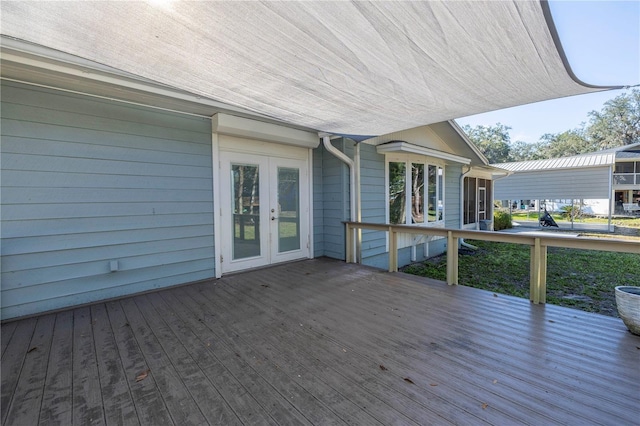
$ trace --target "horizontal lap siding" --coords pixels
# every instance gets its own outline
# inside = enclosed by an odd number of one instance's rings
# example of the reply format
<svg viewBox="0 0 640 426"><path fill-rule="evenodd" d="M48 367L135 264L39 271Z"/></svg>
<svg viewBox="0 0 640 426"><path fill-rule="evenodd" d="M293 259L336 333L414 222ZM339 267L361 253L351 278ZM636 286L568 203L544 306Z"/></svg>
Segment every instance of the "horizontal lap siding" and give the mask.
<svg viewBox="0 0 640 426"><path fill-rule="evenodd" d="M458 164L448 164L445 168L445 227L456 229L460 228L460 177L462 173L462 166Z"/></svg>
<svg viewBox="0 0 640 426"><path fill-rule="evenodd" d="M211 149L211 125L209 120L15 84L7 83L2 85L2 207L2 319L213 277L214 273ZM119 271L110 273L111 260L118 260Z"/></svg>
<svg viewBox="0 0 640 426"><path fill-rule="evenodd" d="M519 172L495 182L495 190L494 199L499 200L524 199L566 199L571 198L578 199L582 198L607 199L611 196L609 184L611 176L610 167L581 168L558 170L546 170L527 172Z"/></svg>
<svg viewBox="0 0 640 426"><path fill-rule="evenodd" d="M362 144L360 148L361 162L361 195L362 221L372 223L386 223L385 177L385 155L378 154L375 146ZM388 268L387 258L387 239L386 232L362 230L362 262L366 265L384 268Z"/></svg>
<svg viewBox="0 0 640 426"><path fill-rule="evenodd" d="M321 147L322 153L322 169L323 205L322 209L324 242L324 255L331 258L345 260L345 226L342 222L350 219L349 202L349 171L347 166L340 160ZM342 139L331 141L334 146L344 152L352 159L353 153L352 145Z"/></svg>

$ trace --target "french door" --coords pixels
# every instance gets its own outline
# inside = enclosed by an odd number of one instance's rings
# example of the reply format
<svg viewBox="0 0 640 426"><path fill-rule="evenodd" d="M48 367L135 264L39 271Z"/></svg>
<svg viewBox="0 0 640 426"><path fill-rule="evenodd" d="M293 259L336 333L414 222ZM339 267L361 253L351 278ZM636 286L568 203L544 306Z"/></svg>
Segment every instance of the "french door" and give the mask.
<svg viewBox="0 0 640 426"><path fill-rule="evenodd" d="M222 272L230 272L308 257L309 253L309 218L308 169L306 160L283 158L254 154L230 152L221 152L221 196Z"/></svg>

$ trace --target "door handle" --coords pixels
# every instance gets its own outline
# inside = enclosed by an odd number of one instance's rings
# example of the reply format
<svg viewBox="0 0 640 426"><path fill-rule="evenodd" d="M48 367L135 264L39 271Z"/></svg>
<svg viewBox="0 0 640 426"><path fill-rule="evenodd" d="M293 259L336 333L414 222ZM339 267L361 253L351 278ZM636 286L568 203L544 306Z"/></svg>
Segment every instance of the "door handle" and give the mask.
<svg viewBox="0 0 640 426"><path fill-rule="evenodd" d="M271 218L272 221L278 219L277 217L273 216Z"/></svg>

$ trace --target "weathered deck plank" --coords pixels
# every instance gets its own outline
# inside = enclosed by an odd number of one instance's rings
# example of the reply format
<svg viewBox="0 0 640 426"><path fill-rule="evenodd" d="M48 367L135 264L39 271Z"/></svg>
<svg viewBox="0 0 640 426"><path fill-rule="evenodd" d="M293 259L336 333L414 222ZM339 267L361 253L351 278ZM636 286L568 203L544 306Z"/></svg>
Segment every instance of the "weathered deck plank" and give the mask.
<svg viewBox="0 0 640 426"><path fill-rule="evenodd" d="M74 424L95 424L99 425L105 423L103 406L101 385L99 379L91 316L89 307L84 307L74 310L74 323L72 353L73 364L72 371L73 375L72 379L73 405L72 411Z"/></svg>
<svg viewBox="0 0 640 426"><path fill-rule="evenodd" d="M22 369L27 354L30 348L29 346L37 322L37 318L30 318L18 323L11 339L10 344L3 354L1 367L0 405L2 424L5 424L9 410L10 405L15 396L15 391Z"/></svg>
<svg viewBox="0 0 640 426"><path fill-rule="evenodd" d="M57 313L53 333L49 359L46 365L46 374L39 424L44 425L68 425L73 423L72 400L73 357L69 355L73 346L73 310Z"/></svg>
<svg viewBox="0 0 640 426"><path fill-rule="evenodd" d="M135 299L136 303L144 313L147 320L152 323L154 332L194 399L208 423L229 425L240 424L239 420L219 392L214 382L210 381L206 374L180 341L176 333L171 327L170 323L176 320L176 314L157 299L157 295L145 295ZM175 331L180 334L180 325L177 324Z"/></svg>
<svg viewBox="0 0 640 426"><path fill-rule="evenodd" d="M640 416L640 337L629 334L620 320L549 305L532 305L527 301L461 286L453 287L438 282L322 259L285 265L29 319L2 324L2 424L246 424L401 424L635 424ZM140 381L135 378L148 371Z"/></svg>
<svg viewBox="0 0 640 426"><path fill-rule="evenodd" d="M257 401L249 392L242 381L226 367L221 359L225 356L217 350L219 345L217 341L211 335L200 333L203 328L200 320L191 313L183 312L186 308L166 291L162 293L150 295L153 305L160 308L165 312L164 317L169 319L169 325L194 360L220 394L225 402L242 424L277 424L268 414L266 414ZM169 308L175 310L171 315Z"/></svg>
<svg viewBox="0 0 640 426"><path fill-rule="evenodd" d="M91 313L96 349L96 355L102 393L102 400L105 418L107 425L119 425L123 424L132 425L139 424L138 418L126 375L118 353L115 338L104 303L91 306Z"/></svg>
<svg viewBox="0 0 640 426"><path fill-rule="evenodd" d="M20 398L14 398L11 402L8 415L17 424L22 424L29 425L38 423L39 413L30 408L41 406L42 397L46 375L46 369L42 369L42 365L47 365L50 350L54 324L55 319L55 315L45 315L38 318L33 334L15 391L15 395L20 395Z"/></svg>
<svg viewBox="0 0 640 426"><path fill-rule="evenodd" d="M0 356L4 356L4 353L7 348L13 334L18 323L14 321L9 323L2 327L2 334L0 335L1 349Z"/></svg>
<svg viewBox="0 0 640 426"><path fill-rule="evenodd" d="M148 373L149 367L138 345L134 331L135 324L130 324L118 301L106 303L107 312L115 338L117 349L125 375L125 379L129 385L140 423L145 425L160 424L171 424L173 421L155 382L154 375ZM140 380L136 379L146 373L146 378Z"/></svg>
<svg viewBox="0 0 640 426"><path fill-rule="evenodd" d="M232 317L226 311L219 309L218 298L211 299L205 294L199 293L194 289L190 289L190 294L194 301L199 300L201 304L222 314L216 316L215 329L222 339L232 345L239 355L250 362L254 368L262 371L263 376L280 395L289 399L291 403L310 423L341 424L345 421L343 417L351 416L359 411L356 406L349 405L349 411L338 413L335 407L345 402L343 398L335 398L330 401L324 400L322 390L325 396L331 391L320 382L314 382L314 388L310 389L304 386L300 379L300 371L293 373L289 372L288 366L265 355L261 344L257 344L257 339L248 340L229 325L238 318ZM366 418L370 422L376 422L371 418ZM216 296L221 296L220 292L216 292Z"/></svg>

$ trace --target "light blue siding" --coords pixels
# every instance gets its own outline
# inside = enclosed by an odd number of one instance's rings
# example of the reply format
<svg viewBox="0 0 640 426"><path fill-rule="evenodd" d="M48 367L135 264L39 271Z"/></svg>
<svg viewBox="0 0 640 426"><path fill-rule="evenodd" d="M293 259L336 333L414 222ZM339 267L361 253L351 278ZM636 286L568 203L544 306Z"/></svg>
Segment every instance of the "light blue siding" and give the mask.
<svg viewBox="0 0 640 426"><path fill-rule="evenodd" d="M316 151L320 151L322 156L322 214L324 239L323 244L323 256L345 260L345 228L343 221L350 219L349 200L349 171L347 166L340 160L320 146ZM353 153L353 144L342 139L332 141L333 146L347 153L352 159Z"/></svg>
<svg viewBox="0 0 640 426"><path fill-rule="evenodd" d="M363 222L378 223L385 223L386 219L385 176L385 155L378 154L375 146L363 144L360 146L361 166L361 214ZM371 266L388 268L387 239L385 232L363 231L361 247L362 253L362 263Z"/></svg>
<svg viewBox="0 0 640 426"><path fill-rule="evenodd" d="M314 211L316 218L321 215L323 222L324 238L321 251L324 255L344 260L344 247L345 241L343 220L349 220L349 175L347 166L321 147L316 150L316 155L321 157L322 165L321 175L323 187L322 196L322 213L316 204ZM361 162L361 202L363 222L386 223L385 172L385 156L377 153L375 146L364 144L360 145ZM387 236L384 232L374 231L362 231L362 264L387 269L388 267ZM445 226L455 228L459 227L459 180L462 165L452 164L445 167L445 207L446 211ZM444 253L446 249L446 240L440 239L428 243L427 253L429 257ZM352 158L354 142L343 139L332 141L333 145ZM411 247L399 249L398 258L400 267L411 263ZM418 245L416 253L417 260L426 259L423 245ZM320 255L320 249L316 248L316 255Z"/></svg>
<svg viewBox="0 0 640 426"><path fill-rule="evenodd" d="M211 147L211 125L210 120L11 83L3 83L2 88L1 205L2 261L2 319L208 278L215 276L213 237ZM118 260L118 271L110 272L111 260Z"/></svg>
<svg viewBox="0 0 640 426"><path fill-rule="evenodd" d="M460 190L460 179L462 172L462 165L457 164L446 165L445 172L445 225L447 228L460 229Z"/></svg>

